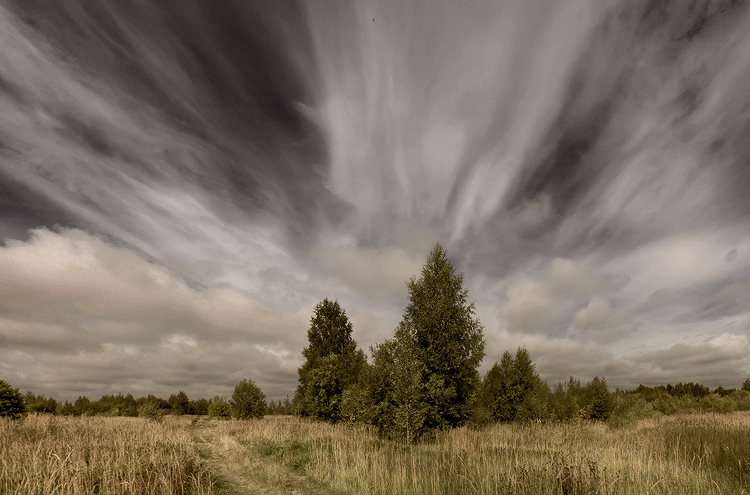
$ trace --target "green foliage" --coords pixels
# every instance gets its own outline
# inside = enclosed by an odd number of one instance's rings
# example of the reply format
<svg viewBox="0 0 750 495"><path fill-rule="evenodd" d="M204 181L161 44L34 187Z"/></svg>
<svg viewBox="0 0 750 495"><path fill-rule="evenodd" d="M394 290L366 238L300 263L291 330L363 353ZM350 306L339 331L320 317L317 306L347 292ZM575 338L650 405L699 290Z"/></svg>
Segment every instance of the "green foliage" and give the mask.
<svg viewBox="0 0 750 495"><path fill-rule="evenodd" d="M468 291L463 288L463 275L456 272L443 249L438 243L429 255L424 265L419 279L412 277L407 284L410 296L394 338L374 348L375 368L371 385L377 426L389 436L402 438L409 442L443 429L464 424L471 414L471 407L479 382L477 369L484 354L483 328L474 315L474 305L468 301Z"/></svg>
<svg viewBox="0 0 750 495"><path fill-rule="evenodd" d="M48 413L55 414L59 406L58 402L53 398L48 399L43 395L36 396L32 391L28 391L24 399L26 412L33 413Z"/></svg>
<svg viewBox="0 0 750 495"><path fill-rule="evenodd" d="M169 414L171 407L168 401L160 397L158 397L153 394L147 395L149 396L137 398L136 402L140 416L140 411L144 404L148 402L153 403L161 415ZM92 411L91 414L99 414L99 409L96 402L91 402L89 406L89 410Z"/></svg>
<svg viewBox="0 0 750 495"><path fill-rule="evenodd" d="M306 412L317 419L333 422L337 422L341 417L340 404L344 389L344 374L342 370L342 360L340 356L333 354L318 359L315 366L309 369L306 375L307 386L304 388L303 403Z"/></svg>
<svg viewBox="0 0 750 495"><path fill-rule="evenodd" d="M89 415L94 413L91 407L91 401L85 396L80 396L74 403L73 407L74 415L78 416L83 415Z"/></svg>
<svg viewBox="0 0 750 495"><path fill-rule="evenodd" d="M141 404L139 408L139 416L158 422L162 420L164 416L164 410L160 406L159 402L155 400L147 400Z"/></svg>
<svg viewBox="0 0 750 495"><path fill-rule="evenodd" d="M294 440L281 442L265 439L256 444L258 452L262 455L270 458L275 462L284 466L294 472L300 474L304 474L307 466L311 461L312 445L310 441L302 441Z"/></svg>
<svg viewBox="0 0 750 495"><path fill-rule="evenodd" d="M373 404L368 386L364 380L346 388L342 394L341 399L340 415L341 421L350 424L361 423L372 424L373 420ZM369 373L369 367L364 373Z"/></svg>
<svg viewBox="0 0 750 495"><path fill-rule="evenodd" d="M293 404L290 400L289 397L285 397L285 399L277 401L271 401L267 404L266 413L268 415L290 415L294 414L294 408Z"/></svg>
<svg viewBox="0 0 750 495"><path fill-rule="evenodd" d="M0 380L0 417L19 418L25 411L24 397L20 393L18 389L13 387L7 382L3 380Z"/></svg>
<svg viewBox="0 0 750 495"><path fill-rule="evenodd" d="M202 398L195 400L189 400L189 414L200 415L208 415L208 410L210 403L208 399L204 398Z"/></svg>
<svg viewBox="0 0 750 495"><path fill-rule="evenodd" d="M599 420L607 420L612 412L613 406L605 378L600 379L597 375L587 386L586 391L588 398L588 415L590 419Z"/></svg>
<svg viewBox="0 0 750 495"><path fill-rule="evenodd" d="M335 423L343 419L341 409L343 395L346 389L356 385L367 365L364 353L357 349L356 343L352 338L352 326L346 314L337 301L331 301L326 298L315 307L308 332L308 346L303 349L302 353L306 360L299 369L299 383L294 400L299 414Z"/></svg>
<svg viewBox="0 0 750 495"><path fill-rule="evenodd" d="M485 376L480 390L478 408L482 409L481 417L493 421L535 420L548 418L549 388L536 372L527 350L519 346L514 359L509 352L505 351L499 363L495 363Z"/></svg>
<svg viewBox="0 0 750 495"><path fill-rule="evenodd" d="M227 418L231 417L232 410L229 403L223 399L217 397L213 399L208 407L208 414L210 418Z"/></svg>
<svg viewBox="0 0 750 495"><path fill-rule="evenodd" d="M249 379L242 379L235 387L230 403L232 416L239 419L246 419L251 418L262 419L265 413L266 406L265 395L255 383Z"/></svg>
<svg viewBox="0 0 750 495"><path fill-rule="evenodd" d="M549 409L551 417L558 420L607 420L615 409L619 405L618 411L623 415L630 406L630 402L623 400L617 402L613 399L612 394L608 389L606 380L597 376L590 382L582 387L580 380L573 377L565 384L559 383L549 395Z"/></svg>
<svg viewBox="0 0 750 495"><path fill-rule="evenodd" d="M188 397L184 391L180 390L178 394L174 394L170 395L168 401L170 405L171 413L175 415L180 415L189 414L190 408L190 402Z"/></svg>
<svg viewBox="0 0 750 495"><path fill-rule="evenodd" d="M710 393L709 388L703 385L691 382L683 383L679 382L674 387L669 384L666 386L667 392L671 395L679 397L685 396L687 395L693 397L701 398L706 396Z"/></svg>
<svg viewBox="0 0 750 495"><path fill-rule="evenodd" d="M391 346L393 354L392 359L391 372L393 387L390 393L393 406L392 413L393 430L390 436L399 436L408 444L437 428L430 426L430 419L442 428L447 425L440 423L441 417L430 418L430 415L436 416L436 412L431 410L427 402L434 399L437 404L442 400L439 395L445 391L444 382L440 382L440 376L428 374L424 364L418 357L417 349L413 340L407 338L398 340L398 336Z"/></svg>
<svg viewBox="0 0 750 495"><path fill-rule="evenodd" d="M750 392L750 377L748 378L746 378L741 387L741 390L745 391Z"/></svg>

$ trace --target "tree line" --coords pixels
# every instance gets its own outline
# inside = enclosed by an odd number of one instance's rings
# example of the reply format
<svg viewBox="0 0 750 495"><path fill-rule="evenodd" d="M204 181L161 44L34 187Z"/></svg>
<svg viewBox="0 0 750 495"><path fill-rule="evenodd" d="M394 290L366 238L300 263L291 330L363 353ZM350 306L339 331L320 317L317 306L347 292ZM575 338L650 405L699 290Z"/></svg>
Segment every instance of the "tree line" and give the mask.
<svg viewBox="0 0 750 495"><path fill-rule="evenodd" d="M182 390L166 399L151 394L137 398L130 394L107 394L96 400L91 400L84 395L73 401L58 401L52 397L48 398L43 395L37 395L30 391L24 394L4 380L0 380L0 416L18 417L27 413L45 413L70 416L115 416L134 417L141 416L153 419L159 419L167 415L201 415L220 418L261 418L267 414L292 414L292 404L288 398L283 401L266 401L266 396L251 379L244 379L236 385L230 398L219 397L191 399Z"/></svg>

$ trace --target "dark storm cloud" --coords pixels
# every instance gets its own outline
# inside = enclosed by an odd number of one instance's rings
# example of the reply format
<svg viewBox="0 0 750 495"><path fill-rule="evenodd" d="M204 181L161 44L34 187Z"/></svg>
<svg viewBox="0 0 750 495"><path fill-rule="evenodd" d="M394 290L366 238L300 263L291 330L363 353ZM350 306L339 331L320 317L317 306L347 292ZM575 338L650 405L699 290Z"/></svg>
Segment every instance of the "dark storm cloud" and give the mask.
<svg viewBox="0 0 750 495"><path fill-rule="evenodd" d="M135 176L145 173L149 180L184 181L216 198L212 205L223 216L222 201L251 213L261 209L278 211L287 221L290 232L306 236L322 210L336 209L336 202L321 185L326 168L326 146L321 133L304 112L315 105L316 78L307 28L300 8L295 4L249 4L241 2L163 2L148 4L135 2L59 3L11 2L12 9L25 23L23 30L31 40L39 36L82 83L100 93L114 94L124 104L144 114L153 112L186 140L207 151L191 168L181 162L179 150L156 161L139 156L139 152L107 136L118 132L92 114L52 107L47 110L57 122L57 134L95 155L88 160L115 159L119 173ZM2 88L21 101L21 85L5 77ZM40 102L34 94L22 99L27 109Z"/></svg>
<svg viewBox="0 0 750 495"><path fill-rule="evenodd" d="M18 239L26 239L28 235L28 230L31 226L44 225L72 225L73 217L60 209L59 207L43 195L27 186L15 182L0 171L0 233L7 237ZM2 150L0 150L0 156L2 156ZM11 157L8 153L5 157Z"/></svg>
<svg viewBox="0 0 750 495"><path fill-rule="evenodd" d="M733 84L732 66L723 66L722 58L708 55L717 49L723 58L730 55L725 33L739 29L745 6L728 2L710 3L706 9L662 2L626 2L614 8L590 36L586 48L575 61L559 112L546 128L538 144L530 148L505 197L505 204L478 234L494 244L505 244L514 260L526 253L535 256L544 245L567 254L593 249L627 250L669 231L678 231L712 222L719 225L746 217L747 180L747 142L736 129L746 129L749 117L745 106L728 106L720 110L728 117L719 121L707 106L721 98L747 101L747 93ZM551 211L542 231L515 242L503 219L524 203L550 197ZM672 203L669 189L656 186L671 181L702 181L710 169L718 188L728 191L707 209L702 201L692 202L684 197ZM661 207L649 220L654 228L633 224L629 202L641 201L640 210L648 211L650 202L658 201ZM619 181L629 187L649 176L641 190L620 198L612 194ZM618 198L623 209L608 217L601 205ZM690 160L684 160L683 149L691 140L695 146ZM577 218L584 218L573 236L568 233ZM652 141L646 136L639 136L647 126L653 127ZM642 193L652 188L661 198ZM678 35L700 25L690 36ZM726 136L734 143L727 147Z"/></svg>

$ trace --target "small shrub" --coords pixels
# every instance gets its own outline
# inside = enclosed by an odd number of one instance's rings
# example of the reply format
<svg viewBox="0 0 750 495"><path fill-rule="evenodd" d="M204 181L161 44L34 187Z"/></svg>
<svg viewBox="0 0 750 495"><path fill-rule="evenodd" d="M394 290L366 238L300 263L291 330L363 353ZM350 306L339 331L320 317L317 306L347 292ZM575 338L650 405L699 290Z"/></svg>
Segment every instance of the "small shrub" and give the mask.
<svg viewBox="0 0 750 495"><path fill-rule="evenodd" d="M144 402L139 409L139 416L158 422L162 420L164 415L164 411L160 408L158 403L154 401L149 400Z"/></svg>
<svg viewBox="0 0 750 495"><path fill-rule="evenodd" d="M210 418L227 418L231 417L231 408L229 404L225 400L221 399L214 399L208 407L208 414Z"/></svg>

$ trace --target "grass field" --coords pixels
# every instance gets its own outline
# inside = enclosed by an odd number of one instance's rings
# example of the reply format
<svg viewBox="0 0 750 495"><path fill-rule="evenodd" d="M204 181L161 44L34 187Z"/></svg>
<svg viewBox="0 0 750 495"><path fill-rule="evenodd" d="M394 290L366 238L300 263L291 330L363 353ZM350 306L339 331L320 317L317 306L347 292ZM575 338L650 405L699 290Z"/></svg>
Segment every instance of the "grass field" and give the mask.
<svg viewBox="0 0 750 495"><path fill-rule="evenodd" d="M409 446L382 440L369 428L327 425L288 417L270 417L254 421L217 421L170 418L160 423L137 418L70 418L32 415L21 422L0 421L0 494L265 494L307 493L436 494L750 494L750 413L665 417L616 428L600 423L502 424L483 430L459 429L442 434L433 442Z"/></svg>

